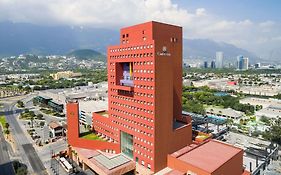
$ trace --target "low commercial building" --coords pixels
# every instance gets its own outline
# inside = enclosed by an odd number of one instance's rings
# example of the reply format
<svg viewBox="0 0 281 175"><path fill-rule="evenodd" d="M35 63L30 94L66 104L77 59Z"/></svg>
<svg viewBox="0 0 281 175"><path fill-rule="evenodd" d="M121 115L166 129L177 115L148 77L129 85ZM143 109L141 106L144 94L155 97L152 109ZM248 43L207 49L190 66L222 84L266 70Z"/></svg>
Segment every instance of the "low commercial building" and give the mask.
<svg viewBox="0 0 281 175"><path fill-rule="evenodd" d="M106 98L103 100L98 100L80 101L79 103L80 117L79 119L81 124L85 125L90 126L92 127L93 117L93 113L100 111L107 110L108 106L108 99Z"/></svg>
<svg viewBox="0 0 281 175"><path fill-rule="evenodd" d="M241 118L242 116L243 118L243 112L237 111L230 108L225 108L227 109L221 108L223 109L219 108L207 108L206 111L208 114L212 114L224 117L231 119L232 119L236 120Z"/></svg>
<svg viewBox="0 0 281 175"><path fill-rule="evenodd" d="M257 105L262 105L264 109L265 108L271 105L274 106L278 106L280 105L281 107L281 100L276 99L272 98L262 98L252 97L248 97L243 99L242 100L241 98L240 103L244 104L248 104L256 106Z"/></svg>
<svg viewBox="0 0 281 175"><path fill-rule="evenodd" d="M128 174L135 174L135 170L136 166L134 162L123 154L111 154L96 150L87 149L76 147L70 147L69 154L72 160L74 160L77 164L82 166L83 171L89 169L96 174L103 175L107 175Z"/></svg>
<svg viewBox="0 0 281 175"><path fill-rule="evenodd" d="M73 78L82 76L82 74L80 72L76 73L72 71L64 71L62 72L58 72L54 74L50 74L51 78L52 76L54 80L57 80L62 78L66 79L69 78Z"/></svg>
<svg viewBox="0 0 281 175"><path fill-rule="evenodd" d="M52 98L45 96L38 96L34 98L37 102L43 105L52 109L57 112L62 113L64 110L64 105L54 101L53 100Z"/></svg>
<svg viewBox="0 0 281 175"><path fill-rule="evenodd" d="M57 103L51 100L48 102L48 106L52 108L54 111L59 112L63 112L64 108L64 105L62 104Z"/></svg>
<svg viewBox="0 0 281 175"><path fill-rule="evenodd" d="M278 153L279 146L270 142L266 141L240 134L231 132L230 132L225 135L226 144L227 143L233 145L240 148L244 150L243 161L243 165L247 171L251 173L251 175L272 174L278 174L273 167L271 170L266 168L272 163L272 162L277 160L279 156ZM276 169L277 169L281 166L276 165ZM281 168L280 170L279 168L279 173L280 173Z"/></svg>
<svg viewBox="0 0 281 175"><path fill-rule="evenodd" d="M38 96L34 98L37 102L43 104L44 105L48 105L48 103L51 99L52 101L52 98L45 96Z"/></svg>
<svg viewBox="0 0 281 175"><path fill-rule="evenodd" d="M66 101L69 99L76 100L83 103L84 101L88 102L89 101L100 101L98 102L106 101L107 97L107 92L108 88L107 86L107 82L100 82L102 83L95 84L91 84L91 82L89 86L81 86L73 88L59 89L50 89L42 91L40 91L38 96L43 97L45 98L46 102L43 102L47 105L48 105L48 101L52 100L52 103L54 103L54 109L57 110L61 110L62 106L63 108L63 112L67 112L65 111L66 105ZM90 108L87 104L86 106ZM100 110L102 109L97 109ZM95 111L94 109L93 112Z"/></svg>
<svg viewBox="0 0 281 175"><path fill-rule="evenodd" d="M51 138L62 136L64 136L65 131L63 126L54 121L53 121L49 123L50 135Z"/></svg>
<svg viewBox="0 0 281 175"><path fill-rule="evenodd" d="M243 150L239 148L233 146L219 141L211 140L198 146L196 145L190 145L179 150L169 155L168 156L168 167L172 169L171 171L166 174L171 174L172 171L176 170L178 174L184 175L185 173L191 175L212 175L225 174L227 171L227 175L236 175L241 174L243 175L248 173L244 173L243 162Z"/></svg>
<svg viewBox="0 0 281 175"><path fill-rule="evenodd" d="M281 105L271 105L258 111L256 113L257 118L259 118L263 116L270 118L273 118L274 119L278 117L281 117Z"/></svg>

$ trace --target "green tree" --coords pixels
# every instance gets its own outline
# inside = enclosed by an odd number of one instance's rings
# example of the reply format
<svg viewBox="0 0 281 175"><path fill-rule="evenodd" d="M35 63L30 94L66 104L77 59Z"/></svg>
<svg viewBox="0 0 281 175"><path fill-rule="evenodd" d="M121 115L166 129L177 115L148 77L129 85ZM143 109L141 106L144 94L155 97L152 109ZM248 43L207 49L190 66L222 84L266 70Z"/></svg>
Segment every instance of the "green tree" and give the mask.
<svg viewBox="0 0 281 175"><path fill-rule="evenodd" d="M10 134L10 130L7 129L3 132L8 135Z"/></svg>
<svg viewBox="0 0 281 175"><path fill-rule="evenodd" d="M6 122L5 125L6 130L9 130L9 125L10 127L9 123Z"/></svg>
<svg viewBox="0 0 281 175"><path fill-rule="evenodd" d="M280 93L276 95L275 94L274 98L281 99L281 93Z"/></svg>
<svg viewBox="0 0 281 175"><path fill-rule="evenodd" d="M261 115L260 121L266 123L264 124L270 125L270 118L267 117L263 115L262 117Z"/></svg>
<svg viewBox="0 0 281 175"><path fill-rule="evenodd" d="M20 100L18 102L17 100L17 105L19 108L23 108L24 107L24 103Z"/></svg>
<svg viewBox="0 0 281 175"><path fill-rule="evenodd" d="M264 138L276 143L281 144L281 118L279 117L275 119L273 119L273 121L271 123L270 127L267 131L263 133L263 136Z"/></svg>
<svg viewBox="0 0 281 175"><path fill-rule="evenodd" d="M38 120L42 120L44 118L43 115L44 114L37 114L36 117Z"/></svg>
<svg viewBox="0 0 281 175"><path fill-rule="evenodd" d="M40 125L42 128L45 124L45 122L41 121L40 124Z"/></svg>

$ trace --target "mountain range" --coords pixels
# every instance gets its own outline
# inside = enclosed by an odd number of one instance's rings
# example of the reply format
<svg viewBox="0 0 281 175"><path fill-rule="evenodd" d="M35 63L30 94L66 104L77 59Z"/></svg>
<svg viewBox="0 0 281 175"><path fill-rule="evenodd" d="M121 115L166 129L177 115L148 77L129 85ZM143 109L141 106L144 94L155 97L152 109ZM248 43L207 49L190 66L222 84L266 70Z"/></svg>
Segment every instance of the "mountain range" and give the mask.
<svg viewBox="0 0 281 175"><path fill-rule="evenodd" d="M41 26L32 24L24 23L0 22L0 56L7 56L23 54L27 53L47 55L48 54L55 54L64 55L78 49L91 49L104 54L106 53L106 47L109 45L114 45L119 43L119 31L101 28L88 28L80 27L58 26ZM258 58L252 53L246 50L233 45L221 42L221 43L206 39L184 39L184 45L183 50L184 58L198 58L206 60L211 60L215 58L215 51L223 51L227 61L235 61L238 55L243 55L249 57L253 60L257 61Z"/></svg>

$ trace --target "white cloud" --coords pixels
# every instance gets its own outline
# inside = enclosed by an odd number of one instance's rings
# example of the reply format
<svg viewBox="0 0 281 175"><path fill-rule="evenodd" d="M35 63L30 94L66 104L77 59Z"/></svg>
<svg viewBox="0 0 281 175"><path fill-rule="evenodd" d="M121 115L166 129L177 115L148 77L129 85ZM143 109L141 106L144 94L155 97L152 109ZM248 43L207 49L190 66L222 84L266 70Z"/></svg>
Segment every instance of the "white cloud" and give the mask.
<svg viewBox="0 0 281 175"><path fill-rule="evenodd" d="M248 49L257 53L266 55L267 52L277 44L281 45L279 38L281 34L280 28L280 24L273 21L266 21L258 23L247 19L240 21L233 21L227 20L214 14L210 14L205 8L194 9L194 12L190 12L174 3L170 0L78 0L46 0L42 1L38 0L0 0L0 20L8 20L16 22L25 22L48 25L69 25L98 27L113 28L117 28L147 21L155 20L180 25L184 27L184 33L186 38L206 38L234 44L240 47Z"/></svg>
<svg viewBox="0 0 281 175"><path fill-rule="evenodd" d="M196 15L201 16L207 15L206 14L206 10L203 8L200 8L196 9Z"/></svg>

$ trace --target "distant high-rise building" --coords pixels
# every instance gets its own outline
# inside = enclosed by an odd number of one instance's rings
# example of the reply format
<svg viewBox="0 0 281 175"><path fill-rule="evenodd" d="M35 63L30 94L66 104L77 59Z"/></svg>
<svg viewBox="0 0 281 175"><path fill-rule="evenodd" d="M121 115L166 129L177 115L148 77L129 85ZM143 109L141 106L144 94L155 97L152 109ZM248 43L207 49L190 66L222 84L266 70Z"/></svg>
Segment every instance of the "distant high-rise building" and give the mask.
<svg viewBox="0 0 281 175"><path fill-rule="evenodd" d="M208 62L206 61L204 61L204 68L208 68Z"/></svg>
<svg viewBox="0 0 281 175"><path fill-rule="evenodd" d="M249 60L250 59L241 55L237 57L237 69L240 70L248 70Z"/></svg>
<svg viewBox="0 0 281 175"><path fill-rule="evenodd" d="M214 69L216 68L216 62L213 60L211 63L211 68Z"/></svg>
<svg viewBox="0 0 281 175"><path fill-rule="evenodd" d="M223 58L224 60L223 52L216 52L216 68L223 68Z"/></svg>
<svg viewBox="0 0 281 175"><path fill-rule="evenodd" d="M243 63L243 70L248 70L249 60L249 58L245 57L244 56Z"/></svg>
<svg viewBox="0 0 281 175"><path fill-rule="evenodd" d="M237 68L238 70L242 70L243 64L243 57L244 56L241 55L237 56Z"/></svg>
<svg viewBox="0 0 281 175"><path fill-rule="evenodd" d="M256 70L257 69L261 67L261 63L256 63L255 66Z"/></svg>

